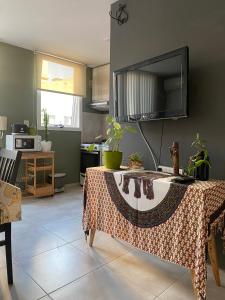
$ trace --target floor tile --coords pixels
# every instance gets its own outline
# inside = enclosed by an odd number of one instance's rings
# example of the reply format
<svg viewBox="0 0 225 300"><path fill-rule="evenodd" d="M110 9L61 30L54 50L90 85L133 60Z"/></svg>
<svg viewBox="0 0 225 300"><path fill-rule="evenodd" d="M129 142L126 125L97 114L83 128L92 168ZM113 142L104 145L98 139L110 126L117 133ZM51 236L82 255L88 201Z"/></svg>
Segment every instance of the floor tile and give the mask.
<svg viewBox="0 0 225 300"><path fill-rule="evenodd" d="M37 227L35 225L30 222L26 221L22 219L21 221L13 222L12 223L12 238L17 237L19 235L23 235L29 231L33 230ZM23 207L22 208L23 210Z"/></svg>
<svg viewBox="0 0 225 300"><path fill-rule="evenodd" d="M103 267L97 270L66 286L49 295L55 300L75 300L73 299L82 300L94 300L92 299L101 300L151 300L156 297L149 292L139 289L135 286L125 277L120 274L115 273Z"/></svg>
<svg viewBox="0 0 225 300"><path fill-rule="evenodd" d="M150 292L156 296L160 294L165 290L183 274L187 271L185 269L174 264L162 261L158 258L140 251L134 251L122 256L105 266L115 272L124 276L136 286L146 292Z"/></svg>
<svg viewBox="0 0 225 300"><path fill-rule="evenodd" d="M90 256L85 254L71 246L65 245L54 250L44 253L32 258L25 261L21 264L26 273L27 273L48 293L49 293L65 285L95 269L101 265L99 262Z"/></svg>
<svg viewBox="0 0 225 300"><path fill-rule="evenodd" d="M90 247L88 243L84 238L80 240L73 242L71 245L77 248L85 253L90 255L94 257L103 263L107 263L120 256L126 254L129 250L129 248L119 240L113 238L109 235L105 233L101 232L96 232L93 247Z"/></svg>
<svg viewBox="0 0 225 300"><path fill-rule="evenodd" d="M14 284L10 286L7 281L7 272L6 268L1 268L0 271L0 299L5 300L35 300L40 298L46 295L46 293L27 275L24 272L21 268L16 265L13 265L14 280Z"/></svg>
<svg viewBox="0 0 225 300"><path fill-rule="evenodd" d="M60 238L67 242L71 242L80 239L84 237L84 232L82 226L82 224L80 218L78 220L74 217L73 219L62 221L49 223L43 226L48 230L48 231L55 234L56 235Z"/></svg>
<svg viewBox="0 0 225 300"><path fill-rule="evenodd" d="M65 242L65 241L53 234L44 229L31 227L26 233L22 234L14 235L12 242L12 250L13 256L16 261L20 261L20 260L25 258L26 257L31 257L35 255L37 255L48 250L54 249L66 243Z"/></svg>
<svg viewBox="0 0 225 300"><path fill-rule="evenodd" d="M159 296L159 300L195 300L194 293L193 295L193 290L190 271L188 272L183 275L179 281L177 281L173 284L163 293ZM214 278L209 265L208 269L207 290L207 300L224 300L225 298L225 271L220 270L221 282L222 286L217 288Z"/></svg>

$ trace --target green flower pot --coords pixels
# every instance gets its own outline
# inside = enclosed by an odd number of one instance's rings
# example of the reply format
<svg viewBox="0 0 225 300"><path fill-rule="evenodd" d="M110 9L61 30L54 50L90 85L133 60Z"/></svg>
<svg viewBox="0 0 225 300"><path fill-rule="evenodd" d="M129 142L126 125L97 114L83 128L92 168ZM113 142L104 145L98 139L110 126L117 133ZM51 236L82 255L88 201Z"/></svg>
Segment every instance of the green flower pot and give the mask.
<svg viewBox="0 0 225 300"><path fill-rule="evenodd" d="M103 156L104 166L109 169L113 169L117 170L120 169L120 166L122 162L122 152L118 151L104 151Z"/></svg>

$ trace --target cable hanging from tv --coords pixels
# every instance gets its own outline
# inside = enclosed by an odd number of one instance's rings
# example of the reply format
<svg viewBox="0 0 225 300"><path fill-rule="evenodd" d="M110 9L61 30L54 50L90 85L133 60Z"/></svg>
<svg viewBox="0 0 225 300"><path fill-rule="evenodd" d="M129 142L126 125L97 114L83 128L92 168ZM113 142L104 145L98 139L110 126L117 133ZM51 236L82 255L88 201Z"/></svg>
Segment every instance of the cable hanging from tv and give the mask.
<svg viewBox="0 0 225 300"><path fill-rule="evenodd" d="M119 8L116 11L115 15L114 17L111 10L109 13L110 17L115 20L117 21L118 25L122 25L126 23L128 20L128 14L126 10L126 4L119 4Z"/></svg>
<svg viewBox="0 0 225 300"><path fill-rule="evenodd" d="M152 158L154 165L155 171L159 170L158 169L157 163L156 160L157 160L153 150L150 144L147 140L143 132L140 122L137 122L137 126L142 137L152 157Z"/></svg>

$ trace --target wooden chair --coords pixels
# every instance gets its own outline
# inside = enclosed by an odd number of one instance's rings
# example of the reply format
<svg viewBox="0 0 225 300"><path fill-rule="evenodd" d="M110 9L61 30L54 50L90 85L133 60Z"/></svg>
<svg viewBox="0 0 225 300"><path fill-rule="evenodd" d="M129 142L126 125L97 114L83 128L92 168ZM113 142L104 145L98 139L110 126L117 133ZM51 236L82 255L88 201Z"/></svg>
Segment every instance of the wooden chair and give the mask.
<svg viewBox="0 0 225 300"><path fill-rule="evenodd" d="M22 152L18 151L14 151L5 149L1 149L0 152L0 180L4 181L13 185L15 185L17 175ZM6 250L6 259L7 267L8 283L13 284L12 258L11 243L11 223L0 224L0 232L4 232L5 234L5 239L0 241L0 246L5 246Z"/></svg>

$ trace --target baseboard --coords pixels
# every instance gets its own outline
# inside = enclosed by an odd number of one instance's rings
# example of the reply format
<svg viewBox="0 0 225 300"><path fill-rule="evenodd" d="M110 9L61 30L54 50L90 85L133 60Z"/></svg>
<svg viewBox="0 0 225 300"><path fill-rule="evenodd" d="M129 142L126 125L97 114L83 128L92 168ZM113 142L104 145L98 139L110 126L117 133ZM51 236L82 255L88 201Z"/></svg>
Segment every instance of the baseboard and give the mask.
<svg viewBox="0 0 225 300"><path fill-rule="evenodd" d="M65 188L70 187L76 187L80 186L80 182L76 182L72 183L69 183L65 184Z"/></svg>

